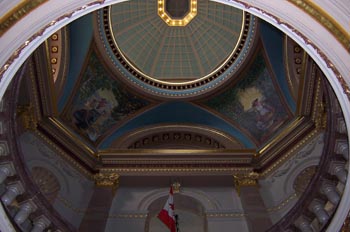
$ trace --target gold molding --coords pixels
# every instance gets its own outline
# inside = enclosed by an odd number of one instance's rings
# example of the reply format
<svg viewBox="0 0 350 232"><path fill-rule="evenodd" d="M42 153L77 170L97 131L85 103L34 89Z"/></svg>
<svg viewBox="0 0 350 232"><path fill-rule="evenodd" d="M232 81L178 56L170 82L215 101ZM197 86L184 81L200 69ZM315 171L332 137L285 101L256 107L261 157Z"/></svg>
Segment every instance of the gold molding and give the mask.
<svg viewBox="0 0 350 232"><path fill-rule="evenodd" d="M133 173L142 174L140 173L154 175L154 174L163 173L188 173L193 174L204 173L208 174L208 172L212 173L213 172L223 172L232 173L235 175L246 175L252 172L252 168L248 167L249 168L233 167L224 168L218 167L213 168L201 167L191 167L189 168L185 167L181 168L182 167L176 168L178 167L170 168L155 167L143 168L139 168L135 167L137 168L103 168L103 171L108 172L112 172L129 175Z"/></svg>
<svg viewBox="0 0 350 232"><path fill-rule="evenodd" d="M75 142L78 146L82 148L92 156L96 157L96 153L93 148L90 147L80 139L76 136L59 120L55 117L48 117L48 120L51 124L55 126L54 130L60 129L59 130L70 139ZM55 133L56 132L52 133L55 134Z"/></svg>
<svg viewBox="0 0 350 232"><path fill-rule="evenodd" d="M350 33L338 23L337 23L335 19L331 16L322 8L310 0L288 0L288 1L296 6L301 9L312 17L317 21L331 33L344 47L349 53L350 51Z"/></svg>
<svg viewBox="0 0 350 232"><path fill-rule="evenodd" d="M114 149L111 150L103 150L99 151L98 156L98 157L105 156L123 155L127 154L130 155L134 154L141 155L139 154L155 155L159 154L162 155L166 155L173 154L178 155L183 154L187 155L188 154L194 155L209 154L226 154L231 155L232 153L236 155L239 154L255 156L255 150L253 149Z"/></svg>
<svg viewBox="0 0 350 232"><path fill-rule="evenodd" d="M291 134L291 132L295 131L297 127L307 120L305 116L301 116L296 118L295 118L293 122L292 122L282 131L274 138L258 151L258 156L260 156L265 153L270 149L274 147L279 142L285 140L286 136L290 134Z"/></svg>
<svg viewBox="0 0 350 232"><path fill-rule="evenodd" d="M311 141L311 140L323 132L323 131L318 129L314 129L309 133L299 142L294 146L286 152L286 154L282 156L271 166L267 169L263 171L260 175L262 176L260 177L265 177L275 170L299 150L303 148L307 142Z"/></svg>
<svg viewBox="0 0 350 232"><path fill-rule="evenodd" d="M283 201L278 205L267 209L268 212L274 212L278 211L283 208L292 200L296 198L297 198L297 194L295 193L294 193L291 195Z"/></svg>
<svg viewBox="0 0 350 232"><path fill-rule="evenodd" d="M88 171L79 163L75 160L58 146L54 143L48 138L43 134L37 130L36 129L33 133L39 138L44 142L51 148L55 150L60 156L62 158L66 161L82 174L90 180L94 178L94 176Z"/></svg>
<svg viewBox="0 0 350 232"><path fill-rule="evenodd" d="M207 212L206 217L215 218L241 218L247 215L243 213L208 213Z"/></svg>
<svg viewBox="0 0 350 232"><path fill-rule="evenodd" d="M1 36L15 24L24 17L36 8L47 1L48 0L23 0L16 6L10 11L2 17L0 19L0 36Z"/></svg>
<svg viewBox="0 0 350 232"><path fill-rule="evenodd" d="M119 213L121 214L110 214L109 213L108 218L113 218L130 219L142 219L147 218L148 214L138 213L127 214L123 214Z"/></svg>

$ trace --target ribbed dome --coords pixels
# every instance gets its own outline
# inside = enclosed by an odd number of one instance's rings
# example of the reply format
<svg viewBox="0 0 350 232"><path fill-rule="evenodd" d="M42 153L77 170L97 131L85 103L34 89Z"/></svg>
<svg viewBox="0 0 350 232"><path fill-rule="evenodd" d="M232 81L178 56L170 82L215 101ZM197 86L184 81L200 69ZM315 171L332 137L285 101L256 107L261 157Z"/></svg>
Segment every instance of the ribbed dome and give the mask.
<svg viewBox="0 0 350 232"><path fill-rule="evenodd" d="M168 26L157 13L157 0L146 1L142 0L135 0L117 4L112 6L110 12L110 21L112 33L118 48L125 57L128 62L145 75L159 80L173 82L180 82L194 80L206 76L218 68L225 64L225 62L233 53L240 38L244 19L244 15L242 11L225 5L207 1L198 1L198 5L197 14L190 23L185 26Z"/></svg>

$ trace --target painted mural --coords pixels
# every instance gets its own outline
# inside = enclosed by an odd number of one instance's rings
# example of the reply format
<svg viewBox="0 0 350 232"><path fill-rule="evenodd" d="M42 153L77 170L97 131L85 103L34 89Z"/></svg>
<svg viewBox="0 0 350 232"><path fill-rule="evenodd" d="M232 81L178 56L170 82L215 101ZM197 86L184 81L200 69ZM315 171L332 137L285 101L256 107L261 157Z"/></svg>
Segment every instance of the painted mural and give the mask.
<svg viewBox="0 0 350 232"><path fill-rule="evenodd" d="M68 112L68 119L77 130L81 134L85 135L89 139L94 142L103 134L108 130L126 117L134 113L150 103L145 100L140 98L130 93L118 82L110 77L106 72L94 52L92 52L89 58L88 64L76 89L74 98Z"/></svg>
<svg viewBox="0 0 350 232"><path fill-rule="evenodd" d="M235 126L247 132L256 141L257 145L260 145L268 140L273 133L279 129L292 118L289 108L283 103L282 96L279 94L278 87L274 85L273 78L266 65L263 55L259 54L255 59L253 65L254 69L249 70L245 75L245 77L232 88L213 98L206 102L205 105L221 113L233 121Z"/></svg>

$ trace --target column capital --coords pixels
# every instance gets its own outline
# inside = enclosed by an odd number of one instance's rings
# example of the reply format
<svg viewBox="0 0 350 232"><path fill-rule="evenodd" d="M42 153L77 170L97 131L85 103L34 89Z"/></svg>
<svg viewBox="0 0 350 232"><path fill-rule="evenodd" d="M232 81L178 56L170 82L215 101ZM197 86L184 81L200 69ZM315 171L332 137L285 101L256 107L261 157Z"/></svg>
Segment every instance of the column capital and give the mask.
<svg viewBox="0 0 350 232"><path fill-rule="evenodd" d="M260 176L257 172L250 172L250 173L243 175L233 175L234 179L234 185L236 188L239 195L240 193L240 188L244 186L258 186L258 180Z"/></svg>
<svg viewBox="0 0 350 232"><path fill-rule="evenodd" d="M105 186L116 188L118 188L119 184L119 177L120 177L117 173L105 172L102 171L94 175L94 179L96 186L107 187Z"/></svg>

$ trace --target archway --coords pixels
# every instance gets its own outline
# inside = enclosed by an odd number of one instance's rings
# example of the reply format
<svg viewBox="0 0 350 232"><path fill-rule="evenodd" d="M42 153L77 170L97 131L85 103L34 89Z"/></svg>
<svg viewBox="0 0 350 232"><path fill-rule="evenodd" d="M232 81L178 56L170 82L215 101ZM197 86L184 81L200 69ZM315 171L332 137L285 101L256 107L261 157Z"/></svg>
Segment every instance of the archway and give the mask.
<svg viewBox="0 0 350 232"><path fill-rule="evenodd" d="M201 203L197 200L189 196L180 193L174 194L175 214L178 218L178 224L181 232L207 232L207 222L204 208ZM163 207L167 199L167 196L165 196L155 200L149 205L148 209L149 213L145 224L145 232L161 232L167 229L166 227L157 217L158 214Z"/></svg>

